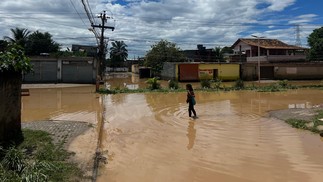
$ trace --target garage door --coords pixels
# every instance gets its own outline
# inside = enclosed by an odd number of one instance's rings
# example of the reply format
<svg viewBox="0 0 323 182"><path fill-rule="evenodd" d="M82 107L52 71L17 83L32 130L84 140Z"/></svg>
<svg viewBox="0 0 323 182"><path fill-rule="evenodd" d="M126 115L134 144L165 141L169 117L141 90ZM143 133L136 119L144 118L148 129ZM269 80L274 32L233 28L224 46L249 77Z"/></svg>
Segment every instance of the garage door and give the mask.
<svg viewBox="0 0 323 182"><path fill-rule="evenodd" d="M31 63L33 66L33 70L35 70L31 73L26 74L24 77L24 81L27 82L33 82L44 83L48 82L55 83L57 82L57 62L55 61L37 61Z"/></svg>
<svg viewBox="0 0 323 182"><path fill-rule="evenodd" d="M198 81L199 79L198 68L198 64L180 64L179 67L179 81Z"/></svg>
<svg viewBox="0 0 323 182"><path fill-rule="evenodd" d="M69 61L71 62L63 62L62 67L62 82L67 83L93 83L93 71L92 64L90 64L86 62L75 62Z"/></svg>

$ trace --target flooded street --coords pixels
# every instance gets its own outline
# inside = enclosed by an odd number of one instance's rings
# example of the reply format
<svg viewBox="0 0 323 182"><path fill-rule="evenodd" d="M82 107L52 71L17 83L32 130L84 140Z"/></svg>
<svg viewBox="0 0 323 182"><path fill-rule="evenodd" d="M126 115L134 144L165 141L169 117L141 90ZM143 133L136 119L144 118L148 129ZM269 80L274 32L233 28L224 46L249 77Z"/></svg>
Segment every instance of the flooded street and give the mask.
<svg viewBox="0 0 323 182"><path fill-rule="evenodd" d="M94 93L94 86L83 87L38 89L30 89L30 96L23 97L22 118L24 122L39 120L63 120L84 121L93 123L96 128L102 117L104 124L102 132L101 150L107 159L107 164L101 163L99 171L98 181L102 182L109 181L121 182L166 181L232 181L236 182L255 181L297 181L301 182L306 181L318 182L322 181L323 171L323 142L320 137L309 132L295 129L279 120L268 117L267 111L294 107L301 108L309 108L315 105L323 103L323 90L305 89L291 90L284 92L269 93L249 91L211 92L196 92L197 104L195 108L199 117L194 120L188 117L186 98L186 93L153 93L101 95ZM92 135L82 136L74 141L73 146L80 146L84 148L73 148L81 151L87 146L83 143L97 143L97 135ZM102 116L99 110L103 110Z"/></svg>

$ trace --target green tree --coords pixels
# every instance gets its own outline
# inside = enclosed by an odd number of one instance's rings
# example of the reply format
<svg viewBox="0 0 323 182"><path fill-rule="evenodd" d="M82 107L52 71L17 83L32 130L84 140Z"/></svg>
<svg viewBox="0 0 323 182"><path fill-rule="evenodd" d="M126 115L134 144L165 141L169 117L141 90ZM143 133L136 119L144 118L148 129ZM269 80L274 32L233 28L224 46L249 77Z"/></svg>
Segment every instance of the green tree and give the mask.
<svg viewBox="0 0 323 182"><path fill-rule="evenodd" d="M22 135L21 132L21 90L22 76L22 72L28 72L32 70L31 64L29 59L25 55L22 47L14 45L9 47L6 51L0 53L0 116L0 144L5 143L11 141L20 141Z"/></svg>
<svg viewBox="0 0 323 182"><path fill-rule="evenodd" d="M4 39L9 41L10 43L14 43L23 47L24 48L25 48L27 41L28 35L29 37L30 31L28 29L22 28L17 28L13 29L10 29L12 33L12 37L5 36Z"/></svg>
<svg viewBox="0 0 323 182"><path fill-rule="evenodd" d="M308 44L310 47L309 54L308 52L308 57L311 61L312 60L318 61L323 60L323 27L316 29L309 35L308 40Z"/></svg>
<svg viewBox="0 0 323 182"><path fill-rule="evenodd" d="M111 66L115 67L118 66L122 66L124 61L127 61L128 55L127 45L123 42L125 41L115 41L113 42L112 43L112 47L110 49L110 56Z"/></svg>
<svg viewBox="0 0 323 182"><path fill-rule="evenodd" d="M59 44L54 41L51 34L47 32L43 33L38 31L36 31L31 34L28 37L26 45L26 54L29 55L38 55L41 53L49 53L58 52L59 50Z"/></svg>
<svg viewBox="0 0 323 182"><path fill-rule="evenodd" d="M221 50L222 54L226 53L231 54L234 52L232 48L230 47L224 46Z"/></svg>
<svg viewBox="0 0 323 182"><path fill-rule="evenodd" d="M151 50L148 51L145 57L145 60L144 65L150 67L151 67L152 70L154 74L158 75L162 71L164 62L176 62L183 61L184 57L182 53L180 52L180 48L176 46L177 45L166 40L162 40L157 43L151 46Z"/></svg>
<svg viewBox="0 0 323 182"><path fill-rule="evenodd" d="M0 51L5 51L7 48L9 44L6 40L0 40Z"/></svg>
<svg viewBox="0 0 323 182"><path fill-rule="evenodd" d="M213 49L215 56L215 60L218 62L223 62L224 60L223 54L220 47L215 47L214 51Z"/></svg>

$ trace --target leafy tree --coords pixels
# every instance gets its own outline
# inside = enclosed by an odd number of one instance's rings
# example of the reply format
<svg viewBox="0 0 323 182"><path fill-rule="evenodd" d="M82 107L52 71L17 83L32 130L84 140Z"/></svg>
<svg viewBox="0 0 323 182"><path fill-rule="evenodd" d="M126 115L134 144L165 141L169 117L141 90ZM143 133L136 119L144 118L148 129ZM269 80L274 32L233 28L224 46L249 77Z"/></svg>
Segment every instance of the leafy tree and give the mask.
<svg viewBox="0 0 323 182"><path fill-rule="evenodd" d="M316 29L309 35L308 40L308 45L310 46L310 50L309 51L308 56L310 60L323 60L323 27Z"/></svg>
<svg viewBox="0 0 323 182"><path fill-rule="evenodd" d="M36 31L34 32L28 36L27 42L26 53L28 55L38 55L41 53L48 53L57 52L59 49L59 44L54 41L51 34L47 32L43 33L38 31Z"/></svg>
<svg viewBox="0 0 323 182"><path fill-rule="evenodd" d="M222 48L221 51L222 54L227 53L232 54L234 52L232 48L230 47L225 46L225 47Z"/></svg>
<svg viewBox="0 0 323 182"><path fill-rule="evenodd" d="M0 51L5 51L6 50L8 46L8 42L5 40L0 40Z"/></svg>
<svg viewBox="0 0 323 182"><path fill-rule="evenodd" d="M184 60L184 55L180 52L180 48L176 46L177 45L166 40L162 40L157 43L151 46L151 50L148 51L145 57L145 60L144 65L150 67L151 67L152 70L154 74L160 74L163 68L163 63L166 62L178 62Z"/></svg>
<svg viewBox="0 0 323 182"><path fill-rule="evenodd" d="M28 29L22 28L17 28L13 29L10 29L12 33L12 38L7 36L6 36L3 38L7 40L11 43L14 43L23 47L24 48L25 48L28 36L29 36L30 32Z"/></svg>
<svg viewBox="0 0 323 182"><path fill-rule="evenodd" d="M127 46L124 42L125 41L114 41L116 42L112 42L112 47L110 49L110 54L111 66L115 67L116 66L122 66L124 61L126 61L128 57L128 53Z"/></svg>
<svg viewBox="0 0 323 182"><path fill-rule="evenodd" d="M19 46L13 45L6 50L8 51L0 52L0 101L0 144L5 143L11 141L18 141L22 139L21 126L21 90L22 76L22 72L28 72L32 70L29 58L24 55L23 49Z"/></svg>
<svg viewBox="0 0 323 182"><path fill-rule="evenodd" d="M214 51L216 61L219 62L223 62L224 60L223 54L220 47L216 47L213 51Z"/></svg>

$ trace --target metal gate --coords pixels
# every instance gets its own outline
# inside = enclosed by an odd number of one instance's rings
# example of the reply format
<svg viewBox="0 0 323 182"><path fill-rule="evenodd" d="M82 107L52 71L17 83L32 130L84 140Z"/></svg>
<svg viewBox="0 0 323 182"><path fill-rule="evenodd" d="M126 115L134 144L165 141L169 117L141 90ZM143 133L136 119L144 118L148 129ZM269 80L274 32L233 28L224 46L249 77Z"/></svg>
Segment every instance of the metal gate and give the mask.
<svg viewBox="0 0 323 182"><path fill-rule="evenodd" d="M93 76L93 65L87 62L71 61L63 61L62 66L62 82L67 83L94 83Z"/></svg>
<svg viewBox="0 0 323 182"><path fill-rule="evenodd" d="M23 81L26 82L33 82L44 83L48 82L55 83L57 82L57 62L55 61L34 61L30 63L33 65L33 69L34 71L25 75Z"/></svg>
<svg viewBox="0 0 323 182"><path fill-rule="evenodd" d="M179 81L195 81L199 80L198 64L180 64L178 68L179 70Z"/></svg>

